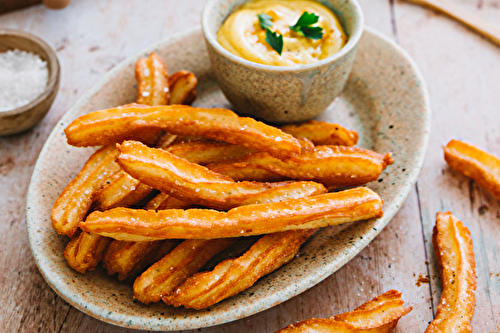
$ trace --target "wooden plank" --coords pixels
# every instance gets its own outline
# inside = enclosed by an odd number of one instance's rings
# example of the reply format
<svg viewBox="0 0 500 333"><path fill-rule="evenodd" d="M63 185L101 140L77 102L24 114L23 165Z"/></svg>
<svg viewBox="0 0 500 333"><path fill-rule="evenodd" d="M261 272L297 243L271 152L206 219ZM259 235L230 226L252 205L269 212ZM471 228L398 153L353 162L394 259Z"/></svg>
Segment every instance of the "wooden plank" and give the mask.
<svg viewBox="0 0 500 333"><path fill-rule="evenodd" d="M429 259L435 308L438 303L441 289L431 243L431 237L436 212L450 210L470 228L473 235L477 264L478 288L476 295L477 302L473 325L475 331L484 332L495 330L500 324L500 281L497 275L500 271L499 257L500 245L496 240L500 232L500 203L473 182L448 168L444 160L441 146L452 137L461 137L499 155L500 151L500 136L498 131L500 96L497 89L500 76L500 48L448 18L433 11L399 2L396 7L396 21L401 43L416 60L427 80L433 111L431 138L426 161L418 184L427 253ZM500 22L500 9L491 1L464 1L458 2L465 9L494 23Z"/></svg>

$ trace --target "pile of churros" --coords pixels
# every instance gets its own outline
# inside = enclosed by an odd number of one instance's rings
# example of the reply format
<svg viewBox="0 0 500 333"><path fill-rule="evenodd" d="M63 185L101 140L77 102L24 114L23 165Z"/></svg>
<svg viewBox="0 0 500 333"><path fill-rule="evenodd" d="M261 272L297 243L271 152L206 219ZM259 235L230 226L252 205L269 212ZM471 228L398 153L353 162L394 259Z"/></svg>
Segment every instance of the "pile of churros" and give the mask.
<svg viewBox="0 0 500 333"><path fill-rule="evenodd" d="M363 185L375 180L393 161L391 152L383 154L355 147L358 137L356 132L335 124L315 121L274 127L250 118L241 117L229 110L190 107L196 97L197 77L185 69L171 75L160 57L153 52L149 57L137 61L135 73L138 84L137 103L89 113L74 120L65 130L68 143L78 147L99 147L58 197L52 209L51 218L56 231L71 238L64 252L69 266L83 274L102 263L109 275L117 275L119 280L133 279L134 298L145 304L162 301L169 305L195 309L206 308L251 287L256 281L292 260L304 242L322 227L381 217L383 201L378 194ZM449 212L438 213L433 239L443 287L442 298L435 317L425 332L471 332L470 321L474 312L476 283L474 251L470 231ZM392 290L371 300L353 311L325 319L312 319L291 325L278 332L338 331L343 332L389 332L412 307L405 308L399 292ZM472 178L500 200L500 160L476 147L453 139L445 148L445 158L452 168ZM241 248L236 257L220 255L236 248ZM206 266L218 256L222 258L213 266Z"/></svg>
<svg viewBox="0 0 500 333"><path fill-rule="evenodd" d="M71 238L64 252L68 264L83 275L101 263L110 275L117 275L119 280L133 279L134 297L145 304L162 301L169 305L197 309L205 308L247 289L263 276L293 260L303 243L321 227L374 218L382 216L383 200L373 191L362 185L378 179L382 171L393 162L391 153L381 154L354 146L358 139L358 134L337 124L315 121L274 127L250 118L240 117L230 110L189 107L196 97L197 78L192 72L182 70L171 75L160 57L153 52L149 57L137 61L135 72L138 84L137 103L89 113L74 120L65 130L68 143L78 147L101 146L88 160L75 178L66 186L52 208L51 218L56 231ZM253 242L236 256L223 258L214 266L204 268L209 261L241 243L243 238Z"/></svg>

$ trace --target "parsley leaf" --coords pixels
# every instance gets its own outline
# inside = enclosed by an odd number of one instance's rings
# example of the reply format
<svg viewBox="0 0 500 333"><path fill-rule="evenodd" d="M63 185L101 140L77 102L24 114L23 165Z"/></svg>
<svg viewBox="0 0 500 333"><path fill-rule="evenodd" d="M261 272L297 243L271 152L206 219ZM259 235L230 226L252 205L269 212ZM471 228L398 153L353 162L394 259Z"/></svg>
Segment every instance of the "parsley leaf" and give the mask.
<svg viewBox="0 0 500 333"><path fill-rule="evenodd" d="M272 19L273 19L270 15L266 14L258 14L258 17L260 25L262 29L266 29L272 27L273 24Z"/></svg>
<svg viewBox="0 0 500 333"><path fill-rule="evenodd" d="M306 11L299 18L295 25L289 27L290 29L303 36L307 38L313 39L315 40L323 38L323 28L311 26L319 21L319 16L314 13L310 13Z"/></svg>
<svg viewBox="0 0 500 333"><path fill-rule="evenodd" d="M280 55L281 55L283 48L283 37L282 35L275 32L273 32L268 28L266 28L266 36L265 41Z"/></svg>

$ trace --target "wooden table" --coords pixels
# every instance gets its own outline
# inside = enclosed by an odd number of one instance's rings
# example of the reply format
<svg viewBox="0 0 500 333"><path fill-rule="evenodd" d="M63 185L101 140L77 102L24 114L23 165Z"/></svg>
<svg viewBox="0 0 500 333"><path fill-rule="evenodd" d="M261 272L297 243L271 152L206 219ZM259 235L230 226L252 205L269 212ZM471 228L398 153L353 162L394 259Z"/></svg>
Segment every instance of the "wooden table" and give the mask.
<svg viewBox="0 0 500 333"><path fill-rule="evenodd" d="M399 213L372 243L350 262L319 285L285 303L252 317L222 326L199 330L203 332L272 332L293 322L312 317L326 317L350 310L376 295L393 288L403 291L404 299L415 309L401 320L395 332L422 332L431 320L440 296L439 278L430 240L436 212L451 210L471 228L475 245L478 281L477 302L473 323L475 332L498 332L500 325L500 241L500 203L472 181L448 168L443 159L442 146L450 137L459 136L500 155L500 49L462 26L435 12L395 0L360 0L366 17L366 24L379 30L397 41L417 62L427 82L433 111L431 136L426 160L417 184ZM158 40L198 24L205 0L128 0L125 5L123 1L76 0L63 11L50 11L39 5L0 16L0 28L22 29L40 35L56 49L62 68L61 87L53 107L41 124L25 134L0 138L0 304L0 332L123 332L128 331L98 321L71 307L51 290L39 273L30 251L24 222L25 198L31 174L38 155L46 138L58 120L81 95L106 72L128 56ZM455 0L459 5L493 23L500 24L500 0ZM430 283L418 282L428 276Z"/></svg>

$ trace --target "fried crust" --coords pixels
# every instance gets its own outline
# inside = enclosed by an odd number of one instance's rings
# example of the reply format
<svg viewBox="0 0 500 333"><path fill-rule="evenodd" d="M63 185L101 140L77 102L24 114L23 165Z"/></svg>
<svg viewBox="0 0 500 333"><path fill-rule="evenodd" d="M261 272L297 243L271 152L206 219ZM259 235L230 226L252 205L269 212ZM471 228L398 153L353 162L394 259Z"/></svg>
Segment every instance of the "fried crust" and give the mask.
<svg viewBox="0 0 500 333"><path fill-rule="evenodd" d="M257 121L251 118L239 117L232 111L224 109L213 109L195 108L181 105L159 106L149 106L133 104L89 113L74 120L65 130L68 144L81 147L103 145L111 143L118 143L130 138L131 134L141 130L161 129L177 135L192 135L242 145L249 148L267 152L279 158L292 157L300 154L300 143L292 136L276 128Z"/></svg>
<svg viewBox="0 0 500 333"><path fill-rule="evenodd" d="M190 276L195 273L216 254L227 248L234 243L236 239L229 238L225 239L199 240L199 239L187 240L178 245L174 250L153 265L136 279L133 286L135 298L146 304L160 301L162 297L169 295L175 288L186 280Z"/></svg>
<svg viewBox="0 0 500 333"><path fill-rule="evenodd" d="M451 140L444 148L444 158L451 168L474 180L482 187L492 194L497 200L500 200L500 159L482 150L478 147L458 140Z"/></svg>
<svg viewBox="0 0 500 333"><path fill-rule="evenodd" d="M265 203L249 205L235 208L227 212L202 209L180 210L176 209L157 211L136 210L124 208L117 208L103 212L94 212L90 214L85 222L80 223L80 227L84 230L121 240L138 241L145 241L163 239L221 238L256 235L298 229L310 229L383 216L382 207L383 202L377 194L368 188L361 187L344 191L317 195L305 198L293 199L276 203Z"/></svg>
<svg viewBox="0 0 500 333"><path fill-rule="evenodd" d="M237 259L228 259L215 267L213 271L196 274L189 278L172 293L161 298L166 303L177 307L182 306L187 308L200 309L208 307L240 292L252 286L259 278L272 272L293 259L300 247L316 230L297 230L265 235L254 244L247 252Z"/></svg>
<svg viewBox="0 0 500 333"><path fill-rule="evenodd" d="M162 59L153 51L148 57L137 60L135 66L135 74L137 82L138 91L137 96L137 103L148 105L165 105L169 104L170 95L169 88L168 70Z"/></svg>
<svg viewBox="0 0 500 333"><path fill-rule="evenodd" d="M239 145L235 145L220 141L204 140L200 140L196 141L192 141L184 142L170 146L165 150L176 156L184 159L192 163L203 165L216 162L227 159L232 159L241 157L255 151Z"/></svg>
<svg viewBox="0 0 500 333"><path fill-rule="evenodd" d="M320 319L309 319L293 324L275 333L295 333L320 332L360 333L364 332L377 333L388 333L396 326L400 318L411 311L412 307L404 307L404 302L401 298L401 293L395 290L391 290L365 303L351 312L344 313L330 318Z"/></svg>
<svg viewBox="0 0 500 333"><path fill-rule="evenodd" d="M425 331L426 333L449 332L472 332L472 327L470 322L474 313L475 303L475 293L477 285L475 270L476 266L473 248L472 238L469 230L450 212L439 212L436 217L436 224L433 231L433 244L435 254L440 271L442 290L441 299L436 311L436 314L434 319Z"/></svg>
<svg viewBox="0 0 500 333"><path fill-rule="evenodd" d="M118 280L124 280L138 273L148 266L159 260L179 244L179 242L171 240L146 242L127 242L114 240L108 248L103 259L104 266L107 270L109 276L118 273Z"/></svg>
<svg viewBox="0 0 500 333"><path fill-rule="evenodd" d="M118 176L100 192L97 200L99 204L99 209L104 210L119 207L127 207L135 204L150 195L154 189L132 177L124 171L122 170L117 172Z"/></svg>
<svg viewBox="0 0 500 333"><path fill-rule="evenodd" d="M51 218L54 229L60 234L64 234L73 237L78 228L78 223L84 220L96 196L102 188L109 176L119 171L120 167L115 161L120 152L112 145L108 145L103 147L95 152L87 161L82 169L77 175L65 188L54 203L51 212Z"/></svg>
<svg viewBox="0 0 500 333"><path fill-rule="evenodd" d="M341 146L319 146L303 150L300 156L282 160L277 159L266 153L254 153L238 158L207 165L210 170L226 175L237 181L249 180L248 176L257 177L252 179L259 181L273 181L278 175L285 179L308 180L315 181L323 184L330 189L341 187L359 186L377 180L386 167L394 162L391 152L384 155L366 149Z"/></svg>
<svg viewBox="0 0 500 333"><path fill-rule="evenodd" d="M316 145L329 145L352 146L356 145L358 138L358 134L356 131L347 129L338 124L324 122L320 121L310 120L310 121L299 123L282 126L281 130L298 138L305 138L310 140Z"/></svg>
<svg viewBox="0 0 500 333"><path fill-rule="evenodd" d="M80 234L72 239L65 248L64 255L70 267L83 274L84 274L89 270L93 270L102 259L108 247L112 240L109 238L94 234L85 232L81 232Z"/></svg>
<svg viewBox="0 0 500 333"><path fill-rule="evenodd" d="M243 182L234 182L232 179L213 172L202 166L187 161L165 151L148 147L139 142L127 141L117 146L121 153L117 160L123 170L143 183L169 194L181 200L216 209L227 210L247 203L257 196L260 197L265 192L272 196L275 191L283 192L283 188L295 188L299 186L325 191L322 185L311 182L299 182L293 185L289 182L275 183Z"/></svg>
<svg viewBox="0 0 500 333"><path fill-rule="evenodd" d="M177 104L190 105L196 99L197 93L197 87L198 81L194 73L184 70L175 73L169 77L170 89L170 104L174 105Z"/></svg>

